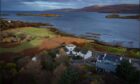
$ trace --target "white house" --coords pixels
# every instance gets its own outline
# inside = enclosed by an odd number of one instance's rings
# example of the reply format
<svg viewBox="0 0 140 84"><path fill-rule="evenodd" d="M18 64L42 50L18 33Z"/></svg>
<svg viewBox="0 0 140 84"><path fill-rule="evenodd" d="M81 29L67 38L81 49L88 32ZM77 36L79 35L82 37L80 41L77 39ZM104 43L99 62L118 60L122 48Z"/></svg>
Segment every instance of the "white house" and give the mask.
<svg viewBox="0 0 140 84"><path fill-rule="evenodd" d="M69 44L65 46L68 50L69 51L73 51L76 47L76 45L70 44Z"/></svg>
<svg viewBox="0 0 140 84"><path fill-rule="evenodd" d="M75 51L76 45L70 44L69 44L64 47L68 50L66 51L67 55L69 55L80 56L84 58L84 59L88 59L88 58L92 57L92 51L88 51L85 53L84 53L81 51Z"/></svg>
<svg viewBox="0 0 140 84"><path fill-rule="evenodd" d="M8 23L11 23L11 20L8 20Z"/></svg>
<svg viewBox="0 0 140 84"><path fill-rule="evenodd" d="M37 61L37 58L36 57L32 57L32 61Z"/></svg>
<svg viewBox="0 0 140 84"><path fill-rule="evenodd" d="M88 51L84 56L84 59L88 59L88 58L92 57L92 51Z"/></svg>

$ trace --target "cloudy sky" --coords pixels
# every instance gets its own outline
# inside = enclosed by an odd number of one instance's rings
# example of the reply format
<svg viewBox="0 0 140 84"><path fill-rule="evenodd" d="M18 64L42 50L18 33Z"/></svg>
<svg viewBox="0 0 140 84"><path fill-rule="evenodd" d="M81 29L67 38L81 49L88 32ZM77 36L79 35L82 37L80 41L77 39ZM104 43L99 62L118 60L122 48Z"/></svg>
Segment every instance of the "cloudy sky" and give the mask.
<svg viewBox="0 0 140 84"><path fill-rule="evenodd" d="M117 4L138 4L139 2L139 0L0 0L1 2L0 7L1 5L1 10L47 10L54 9L69 8L81 8L86 6L95 5L102 5Z"/></svg>

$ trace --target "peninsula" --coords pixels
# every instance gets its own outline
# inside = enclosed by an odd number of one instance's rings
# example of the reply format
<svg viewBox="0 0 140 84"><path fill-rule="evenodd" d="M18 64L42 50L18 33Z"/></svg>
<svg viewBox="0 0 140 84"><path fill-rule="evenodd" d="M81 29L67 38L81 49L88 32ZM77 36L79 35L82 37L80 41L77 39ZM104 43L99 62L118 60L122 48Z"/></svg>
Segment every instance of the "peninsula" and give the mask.
<svg viewBox="0 0 140 84"><path fill-rule="evenodd" d="M20 16L36 16L49 17L57 17L61 15L58 14L48 14L50 13L46 14L38 14L26 13L18 13L15 15Z"/></svg>

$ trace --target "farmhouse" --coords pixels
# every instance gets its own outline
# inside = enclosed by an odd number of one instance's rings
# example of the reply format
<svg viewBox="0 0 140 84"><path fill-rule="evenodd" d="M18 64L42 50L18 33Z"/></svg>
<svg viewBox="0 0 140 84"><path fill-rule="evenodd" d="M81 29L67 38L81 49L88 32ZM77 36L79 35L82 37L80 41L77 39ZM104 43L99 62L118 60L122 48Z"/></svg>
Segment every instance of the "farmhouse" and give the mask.
<svg viewBox="0 0 140 84"><path fill-rule="evenodd" d="M88 58L92 57L92 51L88 50L84 50L79 48L75 45L71 44L69 44L65 46L65 50L68 56L79 56L85 59L90 59Z"/></svg>
<svg viewBox="0 0 140 84"><path fill-rule="evenodd" d="M78 47L75 45L71 44L67 44L66 46L65 44L64 50L68 56L73 57L71 58L82 57L80 58L85 59L83 60L78 60L78 61L74 59L73 62L79 63L78 62L80 61L80 63L83 61L84 63L87 62L86 64L94 66L96 66L97 71L111 72L115 72L117 67L121 62L122 61L126 60L127 61L130 63L132 63L131 59L129 58L124 58L120 56L110 54L102 53L98 54L97 52L89 50L82 49ZM56 53L56 57L58 57L61 55L57 54ZM91 61L93 60L95 59L95 61ZM96 54L98 55L95 55Z"/></svg>
<svg viewBox="0 0 140 84"><path fill-rule="evenodd" d="M129 63L131 63L131 59L128 59L117 56L113 55L111 55L104 53L106 54L98 56L96 64L97 70L101 71L110 72L115 72L117 67L121 62L122 61L127 60L125 61L129 61Z"/></svg>

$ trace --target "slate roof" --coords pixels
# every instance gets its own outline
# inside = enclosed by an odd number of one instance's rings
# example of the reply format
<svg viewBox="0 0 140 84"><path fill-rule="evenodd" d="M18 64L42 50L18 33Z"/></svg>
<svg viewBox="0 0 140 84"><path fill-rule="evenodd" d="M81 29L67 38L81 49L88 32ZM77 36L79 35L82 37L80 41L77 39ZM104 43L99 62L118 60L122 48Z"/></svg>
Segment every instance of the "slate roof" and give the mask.
<svg viewBox="0 0 140 84"><path fill-rule="evenodd" d="M99 60L103 60L104 55L100 55L98 59Z"/></svg>
<svg viewBox="0 0 140 84"><path fill-rule="evenodd" d="M120 58L121 57L112 55L108 55L106 56L105 56L104 60L106 60L114 62L120 62Z"/></svg>
<svg viewBox="0 0 140 84"><path fill-rule="evenodd" d="M98 68L101 68L108 72L112 72L110 71L114 72L117 66L118 63L119 65L120 61L121 61L119 56L107 54L106 56L102 55L99 56L98 60L101 60L101 62L97 62L96 65Z"/></svg>

